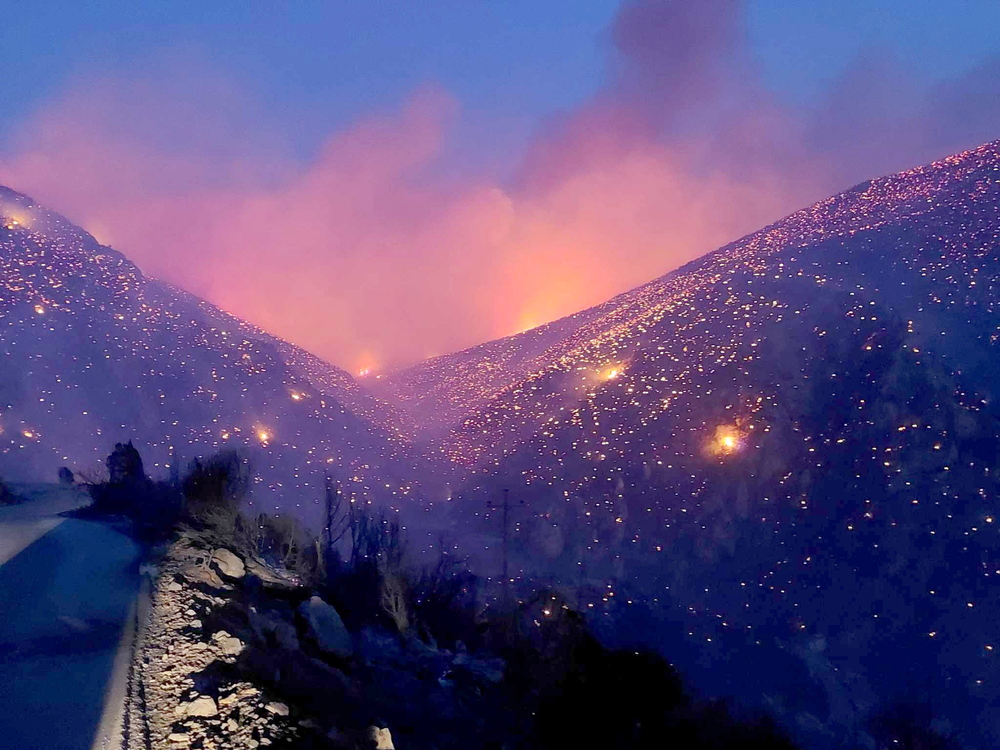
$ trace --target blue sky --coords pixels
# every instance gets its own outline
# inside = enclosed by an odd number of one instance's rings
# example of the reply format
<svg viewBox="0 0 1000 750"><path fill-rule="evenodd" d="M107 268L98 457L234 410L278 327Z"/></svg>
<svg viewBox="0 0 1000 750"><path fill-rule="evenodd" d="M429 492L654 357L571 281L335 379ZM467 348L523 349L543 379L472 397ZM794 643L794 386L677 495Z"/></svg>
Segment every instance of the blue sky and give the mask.
<svg viewBox="0 0 1000 750"><path fill-rule="evenodd" d="M6 0L0 28L0 66L4 71L5 92L0 99L0 134L8 133L30 110L79 78L101 72L141 73L164 51L200 56L237 82L261 107L293 115L284 123L294 143L307 151L323 134L373 108L398 102L422 82L437 81L460 100L469 132L486 131L485 137L520 140L544 117L584 99L601 84L607 56L607 28L620 3L610 0L556 3L533 0L459 0L347 2L298 1L286 3L174 0L169 3L137 3L124 0L84 3L73 0L45 0L29 3ZM789 102L813 102L858 55L869 50L892 55L929 80L947 77L968 69L1000 51L1000 21L995 0L813 0L755 0L747 5L752 48L768 84Z"/></svg>

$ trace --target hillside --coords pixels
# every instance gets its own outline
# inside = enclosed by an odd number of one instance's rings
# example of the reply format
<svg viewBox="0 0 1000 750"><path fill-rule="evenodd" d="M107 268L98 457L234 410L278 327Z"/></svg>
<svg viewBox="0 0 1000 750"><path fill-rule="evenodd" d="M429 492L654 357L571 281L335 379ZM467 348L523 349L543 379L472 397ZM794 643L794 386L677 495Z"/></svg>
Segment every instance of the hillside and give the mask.
<svg viewBox="0 0 1000 750"><path fill-rule="evenodd" d="M513 566L519 575L543 575L591 596L595 608L620 624L641 606L658 625L644 637L664 644L670 637L699 643L713 654L685 666L718 693L750 696L774 707L820 746L857 742L856 728L873 706L893 697L928 701L972 742L994 747L1000 740L1000 725L988 708L1000 701L996 622L1000 613L1000 545L996 478L1000 433L1000 309L1000 143L992 143L923 167L870 181L816 204L599 307L539 329L417 365L392 377L390 385L418 414L440 413L438 447L473 472L451 506L457 523L497 532L499 522L483 509L506 487L517 502Z"/></svg>
<svg viewBox="0 0 1000 750"><path fill-rule="evenodd" d="M258 501L267 508L293 497L296 503L314 503L321 497L324 472L334 472L350 492L377 494L393 501L411 492L414 461L392 409L372 397L345 372L182 291L147 277L124 256L25 196L0 187L0 309L3 331L0 347L0 474L11 478L53 476L60 465L94 472L116 442L135 439L153 475L165 476L174 451L183 467L193 457L229 447L247 450L257 468Z"/></svg>

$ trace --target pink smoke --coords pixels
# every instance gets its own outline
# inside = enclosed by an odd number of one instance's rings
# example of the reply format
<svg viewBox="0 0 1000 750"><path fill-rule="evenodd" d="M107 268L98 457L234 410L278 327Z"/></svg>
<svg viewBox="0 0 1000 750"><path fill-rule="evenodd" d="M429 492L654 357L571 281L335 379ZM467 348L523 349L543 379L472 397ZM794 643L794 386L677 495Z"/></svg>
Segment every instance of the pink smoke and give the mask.
<svg viewBox="0 0 1000 750"><path fill-rule="evenodd" d="M707 0L696 3L647 0L624 4L612 28L609 84L591 99L551 122L533 141L513 179L441 177L452 125L463 115L448 93L429 85L393 111L374 114L333 135L306 164L277 135L254 126L253 105L240 97L239 86L195 64L141 80L110 77L85 81L34 113L10 154L0 158L0 182L61 211L131 257L149 274L167 279L348 369L386 366L451 351L569 314L639 284L852 182L915 164L1000 135L993 63L955 82L927 89L886 58L858 62L817 112L803 113L782 106L759 81L746 40L741 0Z"/></svg>

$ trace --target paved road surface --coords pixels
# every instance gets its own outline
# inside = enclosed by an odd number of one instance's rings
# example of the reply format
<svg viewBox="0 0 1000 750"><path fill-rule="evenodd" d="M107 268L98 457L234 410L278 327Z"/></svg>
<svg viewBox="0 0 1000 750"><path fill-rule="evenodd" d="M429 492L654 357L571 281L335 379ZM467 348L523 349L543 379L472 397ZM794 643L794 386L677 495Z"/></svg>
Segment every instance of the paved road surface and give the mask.
<svg viewBox="0 0 1000 750"><path fill-rule="evenodd" d="M95 742L102 721L107 724L106 697L121 680L120 642L127 631L138 585L138 549L131 540L100 523L53 517L54 513L81 502L72 493L53 489L16 508L0 508L0 748L23 750L89 750L104 743ZM4 562L4 552L12 552Z"/></svg>

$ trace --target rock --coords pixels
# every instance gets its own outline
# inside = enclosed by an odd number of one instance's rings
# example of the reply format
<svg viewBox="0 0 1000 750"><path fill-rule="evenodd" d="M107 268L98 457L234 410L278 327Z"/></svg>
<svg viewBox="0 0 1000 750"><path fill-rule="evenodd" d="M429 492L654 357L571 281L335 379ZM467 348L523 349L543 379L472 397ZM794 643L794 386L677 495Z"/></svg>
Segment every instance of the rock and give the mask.
<svg viewBox="0 0 1000 750"><path fill-rule="evenodd" d="M182 568L180 572L182 576L195 583L204 583L215 588L222 588L224 585L220 577L211 569L195 564L190 564Z"/></svg>
<svg viewBox="0 0 1000 750"><path fill-rule="evenodd" d="M213 566L224 576L231 579L241 579L245 574L246 570L243 561L236 555L232 552L224 548L219 548L213 552L211 561Z"/></svg>
<svg viewBox="0 0 1000 750"><path fill-rule="evenodd" d="M261 612L254 607L249 607L249 619L251 627L257 639L266 645L268 641L268 635L272 637L279 648L291 651L295 651L299 649L298 637L294 626L283 618L280 613L267 611ZM293 611L289 608L289 615L293 616Z"/></svg>
<svg viewBox="0 0 1000 750"><path fill-rule="evenodd" d="M389 728L379 728L375 726L371 726L368 730L370 745L374 750L394 750L394 746L392 740Z"/></svg>
<svg viewBox="0 0 1000 750"><path fill-rule="evenodd" d="M187 734L177 733L172 733L167 738L168 742L177 743L187 743L189 739Z"/></svg>
<svg viewBox="0 0 1000 750"><path fill-rule="evenodd" d="M351 635L347 630L335 608L316 595L299 605L299 613L306 620L309 635L321 650L341 658L349 658L353 653L353 643Z"/></svg>
<svg viewBox="0 0 1000 750"><path fill-rule="evenodd" d="M173 581L167 585L167 590L171 592L177 592L182 591L183 587L179 582Z"/></svg>
<svg viewBox="0 0 1000 750"><path fill-rule="evenodd" d="M185 713L187 716L206 717L217 716L218 710L215 700L207 696L201 696L186 705Z"/></svg>
<svg viewBox="0 0 1000 750"><path fill-rule="evenodd" d="M279 702L271 702L266 704L265 709L270 713L282 716L287 716L289 713L289 709L287 705Z"/></svg>
<svg viewBox="0 0 1000 750"><path fill-rule="evenodd" d="M229 634L225 631L218 631L213 637L224 655L229 656L236 656L243 650L243 642L238 638Z"/></svg>
<svg viewBox="0 0 1000 750"><path fill-rule="evenodd" d="M276 593L290 593L302 588L302 584L298 577L286 571L281 571L262 564L253 559L247 559L246 564L247 573L255 578L258 584L266 589L270 589Z"/></svg>
<svg viewBox="0 0 1000 750"><path fill-rule="evenodd" d="M234 719L230 718L227 722L226 727L228 732L233 733L237 732L240 728L240 726Z"/></svg>

